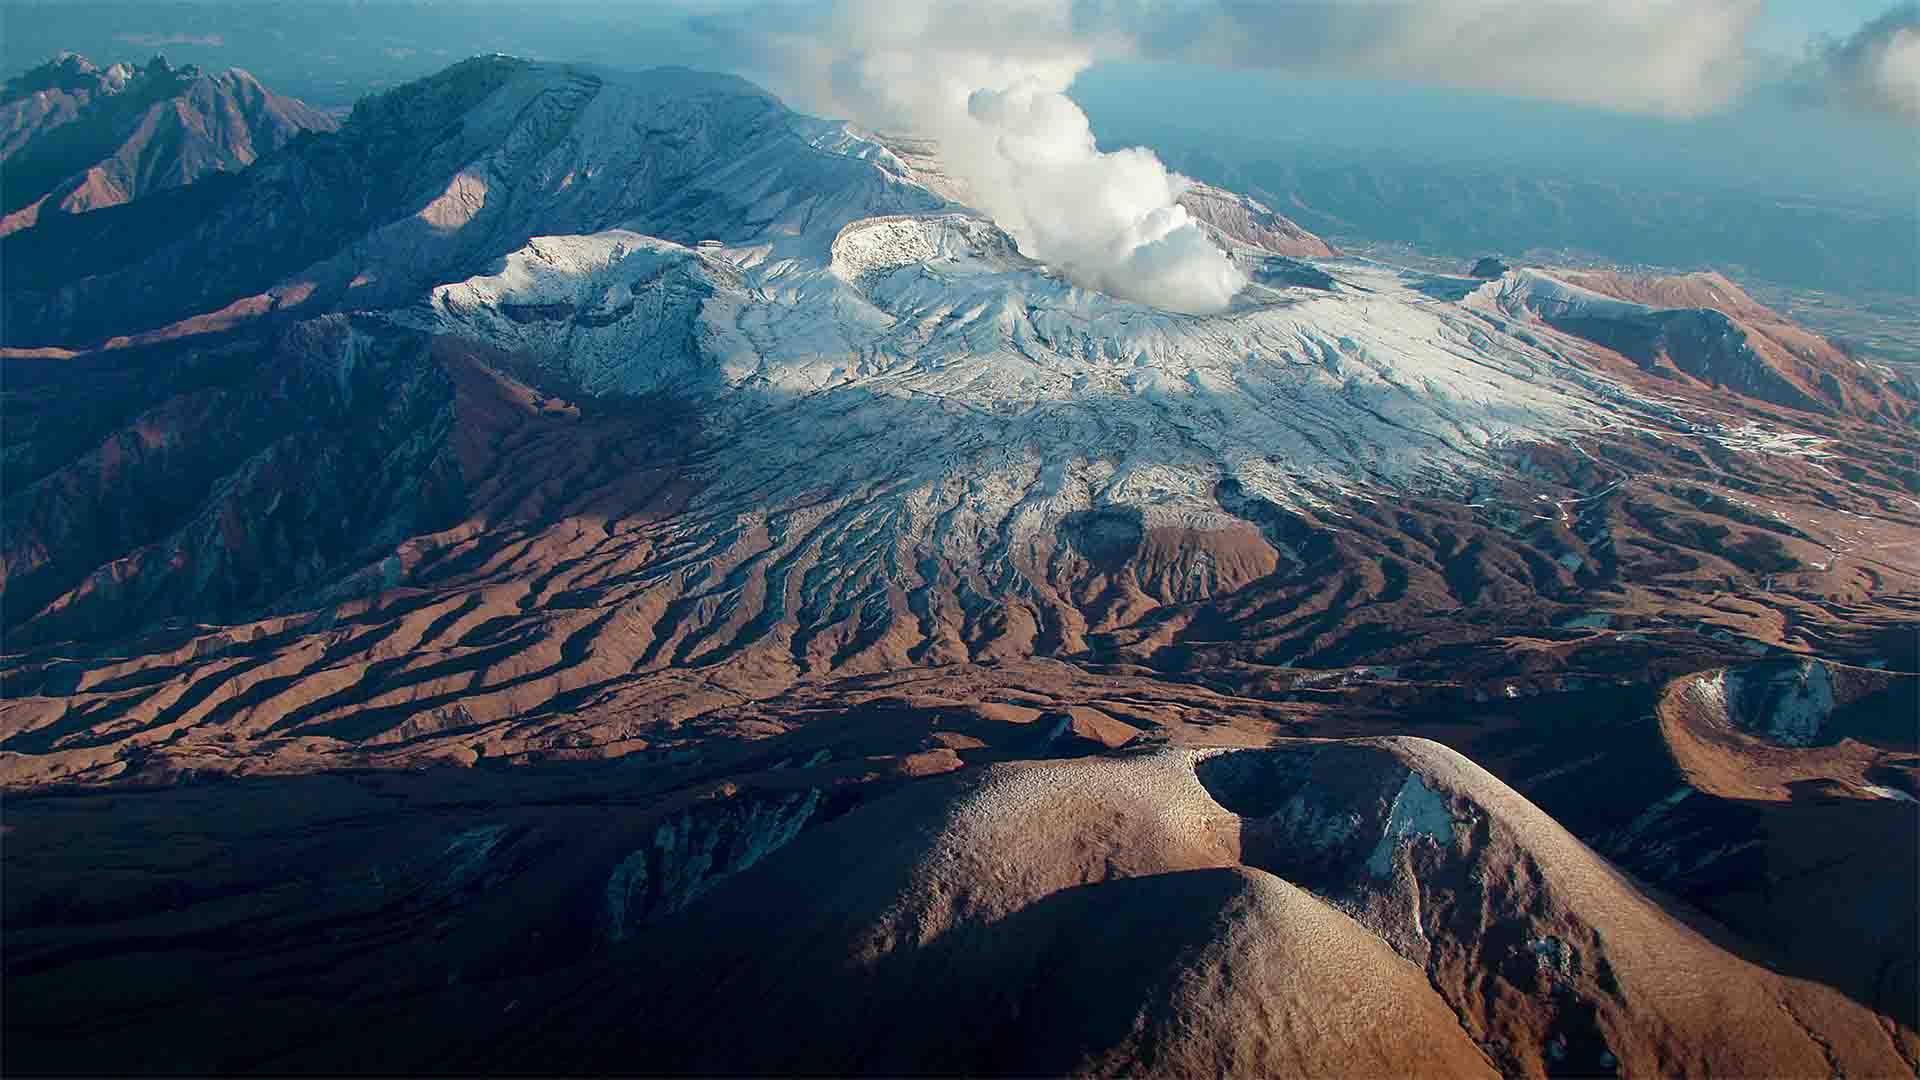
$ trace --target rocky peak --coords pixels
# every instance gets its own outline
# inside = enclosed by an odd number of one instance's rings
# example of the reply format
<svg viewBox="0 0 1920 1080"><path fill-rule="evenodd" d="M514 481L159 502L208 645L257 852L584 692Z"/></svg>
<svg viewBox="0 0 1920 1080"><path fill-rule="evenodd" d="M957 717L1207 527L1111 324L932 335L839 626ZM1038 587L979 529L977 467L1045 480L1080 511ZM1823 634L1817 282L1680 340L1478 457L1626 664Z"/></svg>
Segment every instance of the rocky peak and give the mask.
<svg viewBox="0 0 1920 1080"><path fill-rule="evenodd" d="M1469 272L1471 277L1487 280L1497 279L1502 277L1512 269L1510 265L1503 260L1495 256L1490 255L1482 257L1475 262Z"/></svg>
<svg viewBox="0 0 1920 1080"><path fill-rule="evenodd" d="M10 101L42 91L53 90L70 92L91 89L103 81L101 70L87 58L77 53L63 51L44 63L6 82L0 100Z"/></svg>

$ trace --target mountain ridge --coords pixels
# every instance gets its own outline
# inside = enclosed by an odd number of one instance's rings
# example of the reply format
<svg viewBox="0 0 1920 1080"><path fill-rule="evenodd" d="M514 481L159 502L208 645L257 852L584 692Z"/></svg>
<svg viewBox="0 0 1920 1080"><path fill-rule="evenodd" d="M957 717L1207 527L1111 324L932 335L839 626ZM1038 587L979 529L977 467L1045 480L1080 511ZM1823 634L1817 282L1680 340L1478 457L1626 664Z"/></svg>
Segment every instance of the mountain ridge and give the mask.
<svg viewBox="0 0 1920 1080"><path fill-rule="evenodd" d="M285 145L302 131L331 131L335 119L296 100L273 95L250 74L237 68L210 75L191 65L176 69L158 55L145 65L115 64L103 70L77 54L65 54L8 82L0 94L0 162L8 167L0 204L0 237L35 226L46 213L73 215L121 204L158 191L189 185L211 173L236 171Z"/></svg>

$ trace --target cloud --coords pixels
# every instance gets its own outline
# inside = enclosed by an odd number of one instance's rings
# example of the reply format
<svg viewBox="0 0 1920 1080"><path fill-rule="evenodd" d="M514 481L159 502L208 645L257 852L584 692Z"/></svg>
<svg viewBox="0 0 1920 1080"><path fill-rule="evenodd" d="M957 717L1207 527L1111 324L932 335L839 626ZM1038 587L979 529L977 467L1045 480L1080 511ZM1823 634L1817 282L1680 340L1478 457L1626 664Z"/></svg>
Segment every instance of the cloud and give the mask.
<svg viewBox="0 0 1920 1080"><path fill-rule="evenodd" d="M114 35L117 41L146 48L159 48L173 46L223 47L225 43L222 35L216 34L198 35L179 33L160 34L152 33L130 33L125 32Z"/></svg>
<svg viewBox="0 0 1920 1080"><path fill-rule="evenodd" d="M977 0L906 0L900 3L842 0L823 15L815 5L776 1L735 20L770 27L773 36L805 37L842 55L937 44L945 51L1005 64L1145 58L1440 85L1626 111L1685 116L1713 110L1736 98L1747 84L1750 37L1767 0Z"/></svg>
<svg viewBox="0 0 1920 1080"><path fill-rule="evenodd" d="M1747 38L1762 9L1759 0L1224 0L1109 8L1112 24L1132 23L1133 39L1144 56L1336 76L1376 78L1485 91L1617 110L1670 115L1694 115L1731 102L1745 83Z"/></svg>
<svg viewBox="0 0 1920 1080"><path fill-rule="evenodd" d="M1889 114L1912 121L1920 119L1920 3L1905 3L1896 6L1844 39L1821 38L1812 43L1793 80L1794 90L1802 99L1856 110Z"/></svg>

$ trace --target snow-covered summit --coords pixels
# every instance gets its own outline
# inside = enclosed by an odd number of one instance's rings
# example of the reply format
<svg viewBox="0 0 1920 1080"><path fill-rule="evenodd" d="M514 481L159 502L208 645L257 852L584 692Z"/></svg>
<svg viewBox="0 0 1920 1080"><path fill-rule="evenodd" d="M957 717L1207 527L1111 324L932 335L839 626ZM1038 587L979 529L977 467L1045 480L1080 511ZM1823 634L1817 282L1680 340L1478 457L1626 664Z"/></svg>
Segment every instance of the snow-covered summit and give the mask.
<svg viewBox="0 0 1920 1080"><path fill-rule="evenodd" d="M710 496L719 510L736 484L758 489L751 505L771 508L823 489L877 513L944 504L982 529L1044 530L1072 512L1120 505L1167 522L1216 523L1227 517L1214 493L1223 482L1276 502L1312 501L1328 491L1467 489L1515 445L1566 438L1599 423L1623 390L1506 328L1513 319L1496 306L1436 302L1413 276L1359 260L1320 259L1321 288L1301 288L1257 272L1229 312L1208 317L1171 313L1085 289L1029 258L989 219L934 190L935 147L796 116L697 184L757 207L728 228L699 229L655 205L614 231L536 238L491 273L435 289L427 308L406 320L532 357L568 384L591 393L674 393L701 400L743 453ZM1272 258L1286 219L1232 192L1201 186L1189 192L1208 228L1250 266ZM644 235L663 219L669 241Z"/></svg>

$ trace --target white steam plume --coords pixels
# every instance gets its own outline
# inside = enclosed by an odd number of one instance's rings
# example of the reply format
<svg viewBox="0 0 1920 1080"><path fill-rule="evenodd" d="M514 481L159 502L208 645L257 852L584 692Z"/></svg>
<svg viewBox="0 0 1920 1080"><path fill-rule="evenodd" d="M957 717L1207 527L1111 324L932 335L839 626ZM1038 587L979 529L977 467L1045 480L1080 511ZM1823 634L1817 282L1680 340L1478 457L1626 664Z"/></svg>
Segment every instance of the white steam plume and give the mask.
<svg viewBox="0 0 1920 1080"><path fill-rule="evenodd" d="M781 29L764 17L754 33L778 91L804 108L847 117L872 128L936 139L942 163L966 189L968 199L1011 235L1027 255L1058 268L1076 284L1173 311L1205 313L1223 310L1247 279L1176 201L1189 182L1170 171L1146 148L1100 152L1085 114L1064 91L1109 43L1075 25L1066 0L1016 0L963 4L936 0L840 0L824 20Z"/></svg>

